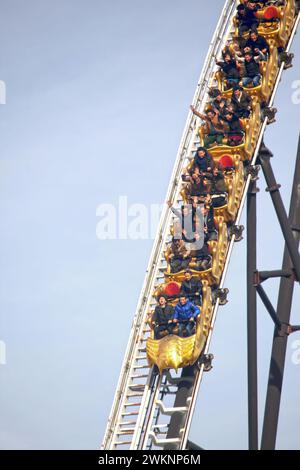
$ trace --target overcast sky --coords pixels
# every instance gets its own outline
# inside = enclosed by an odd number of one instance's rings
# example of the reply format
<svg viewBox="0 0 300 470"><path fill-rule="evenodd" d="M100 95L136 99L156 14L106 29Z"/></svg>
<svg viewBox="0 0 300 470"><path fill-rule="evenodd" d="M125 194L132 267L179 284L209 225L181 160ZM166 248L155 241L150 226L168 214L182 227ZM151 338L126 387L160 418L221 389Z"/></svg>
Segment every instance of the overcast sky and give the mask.
<svg viewBox="0 0 300 470"><path fill-rule="evenodd" d="M206 52L224 2L220 0L203 4L200 0L173 1L105 0L2 0L0 24L0 77L7 85L7 104L0 106L0 215L1 219L0 246L0 340L6 343L7 364L0 367L0 448L5 449L95 449L102 439L153 240L100 240L96 238L97 208L102 203L118 204L119 196L127 196L129 204L164 204L166 191L184 124ZM214 368L203 380L190 438L205 448L240 449L247 447L247 412L245 268L245 240L235 246L226 285L230 290L229 303L220 309L211 348L215 356ZM300 61L296 53L295 66L284 74L275 104L278 109L277 122L267 129L265 140L275 155L273 162L284 200L288 204L299 130L299 104L292 103L293 85L300 77ZM300 364L293 363L292 356L299 333L289 339L277 448L300 448L299 423ZM259 181L259 269L281 268L283 242L262 175ZM259 302L259 357L260 421L265 393L273 328L270 318ZM292 321L299 323L299 290L297 286ZM266 288L276 306L276 282L268 281Z"/></svg>

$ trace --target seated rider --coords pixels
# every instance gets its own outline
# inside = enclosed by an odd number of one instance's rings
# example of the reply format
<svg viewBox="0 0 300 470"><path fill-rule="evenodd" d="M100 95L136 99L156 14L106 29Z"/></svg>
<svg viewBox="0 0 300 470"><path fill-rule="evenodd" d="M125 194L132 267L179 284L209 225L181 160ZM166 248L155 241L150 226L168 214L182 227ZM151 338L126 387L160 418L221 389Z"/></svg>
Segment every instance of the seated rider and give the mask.
<svg viewBox="0 0 300 470"><path fill-rule="evenodd" d="M211 180L211 197L210 195L211 203L212 207L215 208L220 207L227 203L228 195L227 188L224 177L224 174L221 168L216 167L213 171L213 176Z"/></svg>
<svg viewBox="0 0 300 470"><path fill-rule="evenodd" d="M187 187L187 194L189 195L190 199L195 200L196 197L198 201L200 201L205 200L208 190L208 183L206 178L195 172L188 179L190 182L188 186Z"/></svg>
<svg viewBox="0 0 300 470"><path fill-rule="evenodd" d="M227 134L227 138L228 138L227 144L231 146L236 146L241 144L243 139L243 129L241 124L238 115L230 111L227 111L224 118L226 121L228 125L229 129Z"/></svg>
<svg viewBox="0 0 300 470"><path fill-rule="evenodd" d="M195 258L195 262L196 264L195 269L201 271L209 269L211 266L212 261L212 257L210 253L208 245L206 241L200 243L201 248L199 248L199 243L190 244L190 257Z"/></svg>
<svg viewBox="0 0 300 470"><path fill-rule="evenodd" d="M209 147L217 144L220 145L222 144L224 136L227 130L227 126L225 122L222 118L218 110L212 108L207 110L206 114L202 114L197 111L192 105L190 108L194 114L200 118L205 121L205 126L204 131L205 135L204 140L204 146Z"/></svg>
<svg viewBox="0 0 300 470"><path fill-rule="evenodd" d="M234 87L232 94L231 101L231 105L233 106L233 110L238 117L241 118L249 118L251 110L251 98L247 92L243 90L244 89L240 86L236 86L238 87Z"/></svg>
<svg viewBox="0 0 300 470"><path fill-rule="evenodd" d="M175 219L174 224L174 234L173 234L176 239L180 239L182 238L185 242L190 243L194 241L195 233L195 225L197 218L202 217L200 211L200 207L195 207L191 204L187 204L182 206L180 210L173 207L171 201L167 201L167 203L172 212L176 215L177 219Z"/></svg>
<svg viewBox="0 0 300 470"><path fill-rule="evenodd" d="M252 87L257 87L261 82L262 77L259 64L263 57L263 55L259 50L259 54L257 56L253 56L250 52L245 53L244 57L239 57L237 60L244 63L245 71L244 77L242 78L241 83L243 87L251 86Z"/></svg>
<svg viewBox="0 0 300 470"><path fill-rule="evenodd" d="M185 328L187 336L191 336L195 325L195 321L197 317L200 313L200 309L193 303L189 300L187 298L184 294L181 294L179 301L175 308L174 312L173 321L175 324L178 323L178 335L183 338L183 332Z"/></svg>
<svg viewBox="0 0 300 470"><path fill-rule="evenodd" d="M211 99L211 100L209 104L210 108L219 111L220 115L222 115L224 110L225 110L227 104L227 100L222 94L219 89L215 88L211 88L208 94ZM236 81L239 82L239 80Z"/></svg>
<svg viewBox="0 0 300 470"><path fill-rule="evenodd" d="M240 73L236 60L229 54L231 53L225 53L224 57L224 61L218 61L216 58L216 64L220 67L223 72L225 76L227 87L227 89L232 88L233 86L238 84L240 80Z"/></svg>
<svg viewBox="0 0 300 470"><path fill-rule="evenodd" d="M174 308L168 304L165 296L161 294L158 298L158 304L155 308L154 312L152 316L152 326L154 327L154 331L155 339L158 339L162 337L164 333L172 334L173 328L173 320Z"/></svg>
<svg viewBox="0 0 300 470"><path fill-rule="evenodd" d="M262 60L267 60L268 55L270 50L268 43L264 37L258 34L256 30L252 30L250 33L249 39L247 41L244 50L244 52L250 52L255 56L259 55L260 51L263 55Z"/></svg>
<svg viewBox="0 0 300 470"><path fill-rule="evenodd" d="M218 238L218 233L214 220L214 212L213 207L208 205L209 204L203 204L201 208L201 212L203 216L204 227L205 241L206 242L213 240L217 240Z"/></svg>
<svg viewBox="0 0 300 470"><path fill-rule="evenodd" d="M175 239L173 238L170 249L170 253L168 257L168 262L170 263L171 271L172 273L176 273L187 268L191 259L190 252L187 248L185 242L181 239Z"/></svg>
<svg viewBox="0 0 300 470"><path fill-rule="evenodd" d="M196 154L195 154L190 173L191 174L195 172L195 170L199 171L200 174L211 173L214 167L214 162L213 158L209 153L205 147L198 147Z"/></svg>
<svg viewBox="0 0 300 470"><path fill-rule="evenodd" d="M253 8L251 4L250 5L248 1L247 5L243 4L238 5L236 19L238 23L238 30L240 39L242 40L242 35L252 29L256 29L259 25L259 21L256 15L258 8Z"/></svg>
<svg viewBox="0 0 300 470"><path fill-rule="evenodd" d="M191 301L198 305L202 305L202 283L200 279L192 276L192 272L189 269L185 271L185 276L183 281L182 282L180 291L180 295L184 295L185 296Z"/></svg>

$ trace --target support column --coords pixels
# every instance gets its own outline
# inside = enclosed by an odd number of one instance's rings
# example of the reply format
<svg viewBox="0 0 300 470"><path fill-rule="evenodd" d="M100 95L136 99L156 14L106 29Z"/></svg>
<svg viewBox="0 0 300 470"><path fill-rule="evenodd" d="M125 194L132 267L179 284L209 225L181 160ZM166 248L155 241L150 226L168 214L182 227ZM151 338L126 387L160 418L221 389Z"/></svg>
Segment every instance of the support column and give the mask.
<svg viewBox="0 0 300 470"><path fill-rule="evenodd" d="M283 378L288 336L280 333L275 326L269 374L267 393L263 426L261 449L266 450L271 450L275 449L278 424ZM291 235L298 254L298 250L300 235L300 138L298 148L290 206L289 217L289 226ZM277 308L277 315L280 321L289 324L290 320L292 301L294 286L294 280L292 276L290 277L281 277ZM285 272L297 267L292 262L290 257L291 253L286 242L282 267Z"/></svg>
<svg viewBox="0 0 300 470"><path fill-rule="evenodd" d="M181 378L182 379L178 385L178 389L175 398L174 407L182 407L187 406L187 400L191 395L194 383L193 379L195 376L196 369L195 371L196 366L191 366L183 368ZM174 412L171 418L167 435L167 439L177 438L181 437L180 431L184 426L186 418L186 415L179 412ZM166 450L178 450L179 446L176 444L168 444L163 448Z"/></svg>
<svg viewBox="0 0 300 470"><path fill-rule="evenodd" d="M248 438L249 450L258 450L258 401L257 397L258 393L257 388L257 300L256 289L254 285L254 274L257 268L257 245L256 195L258 191L255 180L250 183L247 198L247 338L248 382Z"/></svg>

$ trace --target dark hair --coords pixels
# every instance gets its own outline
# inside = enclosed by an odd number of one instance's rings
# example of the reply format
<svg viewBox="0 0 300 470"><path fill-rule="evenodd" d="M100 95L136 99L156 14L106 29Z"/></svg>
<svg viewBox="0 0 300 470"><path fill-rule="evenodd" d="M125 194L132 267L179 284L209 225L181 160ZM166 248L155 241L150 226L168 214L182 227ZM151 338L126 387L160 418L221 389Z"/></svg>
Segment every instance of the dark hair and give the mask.
<svg viewBox="0 0 300 470"><path fill-rule="evenodd" d="M166 301L167 299L166 295L162 294L159 294L157 297L157 301L158 301L162 298L164 298Z"/></svg>
<svg viewBox="0 0 300 470"><path fill-rule="evenodd" d="M192 271L190 269L186 269L185 272L185 274L190 273L188 274L192 274Z"/></svg>
<svg viewBox="0 0 300 470"><path fill-rule="evenodd" d="M209 93L208 93L211 98L215 98L220 95L221 95L221 94L220 90L219 90L215 88L211 89L209 91Z"/></svg>

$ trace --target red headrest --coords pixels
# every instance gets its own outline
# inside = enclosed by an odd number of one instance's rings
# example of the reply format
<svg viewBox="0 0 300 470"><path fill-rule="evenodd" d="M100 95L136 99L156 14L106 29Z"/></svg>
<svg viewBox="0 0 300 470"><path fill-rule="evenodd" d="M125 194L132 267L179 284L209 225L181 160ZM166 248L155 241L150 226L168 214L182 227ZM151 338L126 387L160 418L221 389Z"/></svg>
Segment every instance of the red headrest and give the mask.
<svg viewBox="0 0 300 470"><path fill-rule="evenodd" d="M232 157L229 155L224 155L220 158L219 163L219 165L224 168L232 167L234 166Z"/></svg>
<svg viewBox="0 0 300 470"><path fill-rule="evenodd" d="M174 282L171 282L167 284L165 288L165 294L168 296L174 296L178 295L180 291L180 287L178 283Z"/></svg>
<svg viewBox="0 0 300 470"><path fill-rule="evenodd" d="M270 6L266 8L263 15L266 20L270 20L279 16L279 12L277 8L274 6Z"/></svg>

